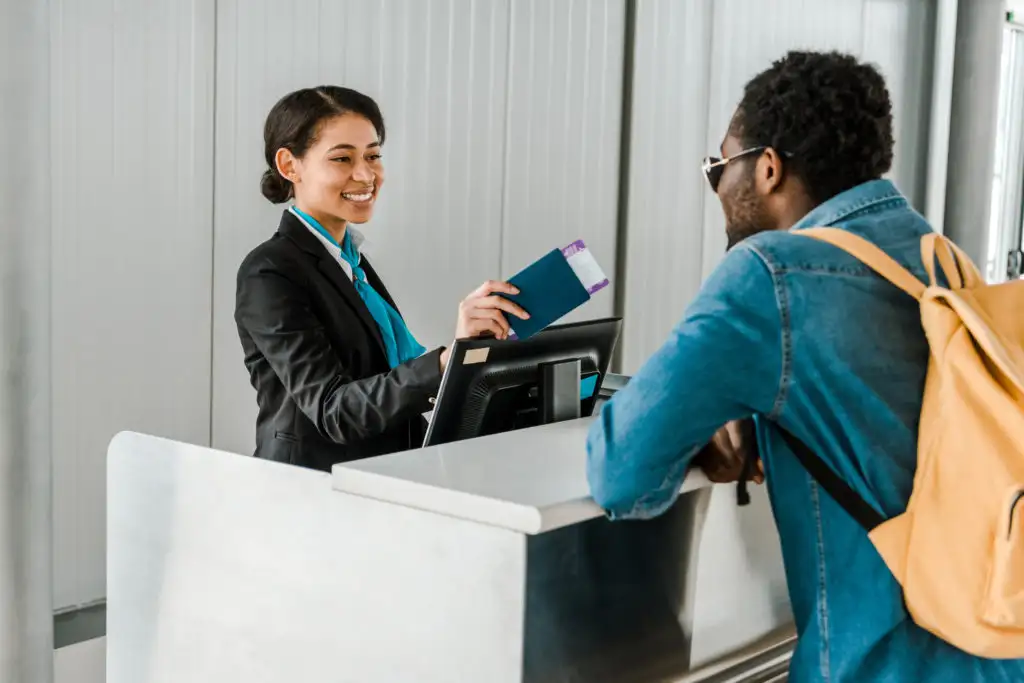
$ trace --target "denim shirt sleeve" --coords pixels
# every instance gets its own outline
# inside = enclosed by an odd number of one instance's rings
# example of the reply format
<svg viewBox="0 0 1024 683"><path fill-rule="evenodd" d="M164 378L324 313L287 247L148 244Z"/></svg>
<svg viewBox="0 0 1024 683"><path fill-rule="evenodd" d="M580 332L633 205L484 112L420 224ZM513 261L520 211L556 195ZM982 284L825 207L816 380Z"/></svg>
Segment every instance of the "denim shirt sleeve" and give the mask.
<svg viewBox="0 0 1024 683"><path fill-rule="evenodd" d="M742 244L731 250L703 287L665 343L615 397L605 404L589 435L587 471L592 497L613 518L646 518L662 514L674 503L692 457L724 423L758 413L770 415L781 411L785 359L780 298L782 292L761 256L750 245Z"/></svg>

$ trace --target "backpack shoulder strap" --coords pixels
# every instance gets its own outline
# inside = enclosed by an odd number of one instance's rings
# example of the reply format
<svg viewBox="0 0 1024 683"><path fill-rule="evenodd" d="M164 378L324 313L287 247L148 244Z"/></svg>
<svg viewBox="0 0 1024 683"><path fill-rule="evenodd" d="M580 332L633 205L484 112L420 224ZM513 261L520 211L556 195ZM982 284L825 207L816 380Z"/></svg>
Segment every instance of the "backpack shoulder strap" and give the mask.
<svg viewBox="0 0 1024 683"><path fill-rule="evenodd" d="M937 285L935 266L936 256L949 284L948 288L952 290L967 289L973 289L984 285L984 279L973 262L957 245L947 238L936 233L930 233L921 238L921 259L933 286Z"/></svg>
<svg viewBox="0 0 1024 683"><path fill-rule="evenodd" d="M921 300L926 289L925 284L898 263L881 249L867 240L845 230L834 228L819 228L801 229L792 233L817 239L830 244L846 252L863 263L884 278L916 299Z"/></svg>
<svg viewBox="0 0 1024 683"><path fill-rule="evenodd" d="M784 439L803 466L817 483L856 521L868 532L887 521L845 482L820 458L812 450L796 437L776 423Z"/></svg>

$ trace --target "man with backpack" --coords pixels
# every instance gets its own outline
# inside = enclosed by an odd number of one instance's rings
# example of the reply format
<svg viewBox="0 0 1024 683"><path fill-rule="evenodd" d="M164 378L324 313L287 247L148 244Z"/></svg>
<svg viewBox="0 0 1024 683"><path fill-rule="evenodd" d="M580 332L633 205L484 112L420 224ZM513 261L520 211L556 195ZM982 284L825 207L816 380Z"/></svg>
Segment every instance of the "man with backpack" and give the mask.
<svg viewBox="0 0 1024 683"><path fill-rule="evenodd" d="M709 442L718 446L710 458L727 458L738 424L752 416L760 462L745 458L739 480L765 478L779 532L799 641L791 664L791 682L1024 682L1024 282L987 287L966 255L938 236L884 175L891 166L893 147L891 101L881 73L847 54L792 52L747 83L718 158L705 159L704 173L724 208L730 249L664 345L602 410L588 441L588 475L594 497L612 519L657 517L673 504L687 470Z"/></svg>

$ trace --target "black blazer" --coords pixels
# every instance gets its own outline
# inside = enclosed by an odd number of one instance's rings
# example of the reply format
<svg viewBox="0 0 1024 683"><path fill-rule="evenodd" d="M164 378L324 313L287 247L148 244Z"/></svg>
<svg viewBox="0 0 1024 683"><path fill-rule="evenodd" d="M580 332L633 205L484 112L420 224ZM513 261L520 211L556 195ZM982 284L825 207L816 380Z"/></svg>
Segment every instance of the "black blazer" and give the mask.
<svg viewBox="0 0 1024 683"><path fill-rule="evenodd" d="M235 318L251 382L257 392L256 456L327 471L336 463L418 447L423 440L423 413L429 411L440 386L440 348L390 370L379 328L338 262L298 218L285 210L277 234L250 252L240 267L237 278ZM362 263L368 282L394 307L394 302L365 257Z"/></svg>

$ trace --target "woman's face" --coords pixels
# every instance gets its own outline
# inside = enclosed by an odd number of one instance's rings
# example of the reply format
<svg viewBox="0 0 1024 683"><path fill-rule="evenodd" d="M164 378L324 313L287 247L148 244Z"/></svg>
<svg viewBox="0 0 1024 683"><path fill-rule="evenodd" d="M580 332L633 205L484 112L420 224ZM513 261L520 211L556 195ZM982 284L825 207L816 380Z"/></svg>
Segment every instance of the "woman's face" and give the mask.
<svg viewBox="0 0 1024 683"><path fill-rule="evenodd" d="M323 222L365 224L372 216L373 208L384 179L384 172L381 160L381 147L377 132L369 120L357 114L345 114L325 121L321 126L315 142L301 159L294 157L288 149L280 149L277 154L277 164L282 175L293 182L296 205Z"/></svg>

